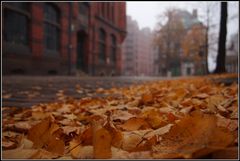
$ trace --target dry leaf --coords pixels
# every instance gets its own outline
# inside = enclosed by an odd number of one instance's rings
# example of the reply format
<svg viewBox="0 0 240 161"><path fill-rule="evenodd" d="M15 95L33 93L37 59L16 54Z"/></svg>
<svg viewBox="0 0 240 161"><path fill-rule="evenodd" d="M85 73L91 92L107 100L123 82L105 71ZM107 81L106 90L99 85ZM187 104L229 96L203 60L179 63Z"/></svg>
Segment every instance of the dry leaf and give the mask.
<svg viewBox="0 0 240 161"><path fill-rule="evenodd" d="M212 153L212 158L219 159L238 159L238 147L230 147L220 150L218 150Z"/></svg>
<svg viewBox="0 0 240 161"><path fill-rule="evenodd" d="M142 118L138 118L135 117L131 118L124 123L124 124L118 126L127 131L139 130L142 130L150 128L149 124Z"/></svg>
<svg viewBox="0 0 240 161"><path fill-rule="evenodd" d="M202 99L204 99L208 97L209 97L209 95L205 93L200 93L202 94L198 94L194 96L194 97Z"/></svg>
<svg viewBox="0 0 240 161"><path fill-rule="evenodd" d="M31 128L28 133L28 137L26 137L34 143L34 145L33 146L37 148L41 148L44 145L45 141L41 140L41 139L45 132L49 129L50 125L50 118L46 118L48 119L44 120Z"/></svg>
<svg viewBox="0 0 240 161"><path fill-rule="evenodd" d="M13 149L17 148L17 143L9 140L2 140L2 144L3 150L6 150Z"/></svg>
<svg viewBox="0 0 240 161"><path fill-rule="evenodd" d="M97 159L106 159L111 158L111 142L112 138L109 132L104 128L101 128L97 130L93 133L93 150L94 158Z"/></svg>
<svg viewBox="0 0 240 161"><path fill-rule="evenodd" d="M149 93L145 93L147 94L143 94L141 100L141 102L145 105L153 103L154 99L153 94Z"/></svg>
<svg viewBox="0 0 240 161"><path fill-rule="evenodd" d="M82 146L79 141L75 140L73 140L70 142L70 146L68 147L72 150L70 152L72 157L75 159L93 159L93 146Z"/></svg>
<svg viewBox="0 0 240 161"><path fill-rule="evenodd" d="M48 151L41 149L39 149L35 154L30 157L30 159L54 159L58 157L59 156Z"/></svg>
<svg viewBox="0 0 240 161"><path fill-rule="evenodd" d="M154 152L153 155L154 158L189 158L193 157L193 154L200 150L207 148L211 148L211 150L206 151L201 155L212 152L214 146L214 150L220 149L225 147L233 142L233 136L229 132L221 131L216 125L216 120L214 116L202 114L199 112L195 112L193 116L188 116L184 118L176 125L172 127L170 131L166 134L162 136L162 140L159 145L153 147ZM198 153L198 157L200 157L199 155Z"/></svg>
<svg viewBox="0 0 240 161"><path fill-rule="evenodd" d="M61 156L64 154L64 148L65 146L63 141L53 136L49 139L49 143L48 141L46 150L53 153L53 154L57 154Z"/></svg>
<svg viewBox="0 0 240 161"><path fill-rule="evenodd" d="M25 149L17 148L19 149L8 150L2 151L2 158L5 159L29 159L36 153L37 153L38 150L36 149Z"/></svg>

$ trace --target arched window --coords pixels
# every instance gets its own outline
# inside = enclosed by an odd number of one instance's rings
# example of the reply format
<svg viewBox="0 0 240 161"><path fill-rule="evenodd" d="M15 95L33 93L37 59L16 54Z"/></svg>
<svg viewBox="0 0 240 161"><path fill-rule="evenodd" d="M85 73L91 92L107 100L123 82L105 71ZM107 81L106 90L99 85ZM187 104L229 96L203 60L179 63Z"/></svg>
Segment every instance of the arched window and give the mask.
<svg viewBox="0 0 240 161"><path fill-rule="evenodd" d="M60 15L58 9L53 5L49 3L45 3L44 8L44 39L45 49L48 50L54 51L58 51L60 47Z"/></svg>
<svg viewBox="0 0 240 161"><path fill-rule="evenodd" d="M106 41L106 32L102 29L100 29L99 32L99 61L101 62L105 62L106 54L105 55L106 49L106 43L105 45Z"/></svg>
<svg viewBox="0 0 240 161"><path fill-rule="evenodd" d="M112 33L111 38L111 57L110 58L112 63L116 63L116 60L117 46L116 38Z"/></svg>
<svg viewBox="0 0 240 161"><path fill-rule="evenodd" d="M3 2L4 10L4 15L3 24L4 36L3 36L5 41L12 43L22 44L27 45L29 41L29 25L28 27L30 17L29 8L29 4L31 3L17 2L5 2L4 4Z"/></svg>

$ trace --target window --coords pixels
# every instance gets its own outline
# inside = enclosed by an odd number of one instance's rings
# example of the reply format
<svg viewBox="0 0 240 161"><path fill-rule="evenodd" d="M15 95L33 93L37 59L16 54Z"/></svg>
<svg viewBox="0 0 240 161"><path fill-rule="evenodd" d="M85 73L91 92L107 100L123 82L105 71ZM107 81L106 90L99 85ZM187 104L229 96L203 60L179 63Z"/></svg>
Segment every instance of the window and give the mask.
<svg viewBox="0 0 240 161"><path fill-rule="evenodd" d="M99 32L99 61L101 62L105 62L106 56L105 57L106 47L105 43L106 39L106 34L104 30L102 29L100 29Z"/></svg>
<svg viewBox="0 0 240 161"><path fill-rule="evenodd" d="M52 4L46 3L44 7L44 37L45 49L53 51L58 51L60 46L60 36L59 32L60 24L60 18L59 11Z"/></svg>
<svg viewBox="0 0 240 161"><path fill-rule="evenodd" d="M87 30L88 26L89 18L88 19L89 13L89 6L88 2L79 2L79 19L81 22L81 28L84 28L82 29Z"/></svg>
<svg viewBox="0 0 240 161"><path fill-rule="evenodd" d="M27 45L29 40L28 37L29 33L27 32L29 31L28 27L30 14L29 13L29 3L17 2L11 3L13 2L9 2L4 4L4 40L11 43L14 43Z"/></svg>
<svg viewBox="0 0 240 161"><path fill-rule="evenodd" d="M111 62L116 63L116 53L117 49L116 51L117 47L116 38L114 35L111 35L111 58L110 56Z"/></svg>
<svg viewBox="0 0 240 161"><path fill-rule="evenodd" d="M191 75L191 68L189 67L187 67L187 75Z"/></svg>
<svg viewBox="0 0 240 161"><path fill-rule="evenodd" d="M79 2L79 14L84 15L88 15L88 9L89 11L88 6L89 5L88 2Z"/></svg>

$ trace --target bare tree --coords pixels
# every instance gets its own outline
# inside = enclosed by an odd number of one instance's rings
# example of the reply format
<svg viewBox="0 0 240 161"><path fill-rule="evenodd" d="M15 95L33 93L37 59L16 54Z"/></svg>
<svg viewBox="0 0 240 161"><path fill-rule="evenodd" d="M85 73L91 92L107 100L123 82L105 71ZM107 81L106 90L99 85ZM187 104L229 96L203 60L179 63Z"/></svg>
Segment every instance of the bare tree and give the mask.
<svg viewBox="0 0 240 161"><path fill-rule="evenodd" d="M214 72L215 73L222 73L226 72L225 65L226 49L226 44L227 28L227 2L221 2L221 13L220 26L219 37L218 48L217 63L216 68Z"/></svg>
<svg viewBox="0 0 240 161"><path fill-rule="evenodd" d="M205 43L204 47L205 51L204 57L205 61L205 73L208 74L209 74L209 69L208 58L211 57L212 57L213 60L215 58L214 53L217 53L217 51L218 35L216 31L219 25L218 22L215 22L216 18L216 11L218 10L218 6L220 2L210 1L208 1L204 2L199 2L195 3L192 7L194 8L198 8L203 11L201 16L200 14L199 16L203 21L204 24L206 28L205 37Z"/></svg>

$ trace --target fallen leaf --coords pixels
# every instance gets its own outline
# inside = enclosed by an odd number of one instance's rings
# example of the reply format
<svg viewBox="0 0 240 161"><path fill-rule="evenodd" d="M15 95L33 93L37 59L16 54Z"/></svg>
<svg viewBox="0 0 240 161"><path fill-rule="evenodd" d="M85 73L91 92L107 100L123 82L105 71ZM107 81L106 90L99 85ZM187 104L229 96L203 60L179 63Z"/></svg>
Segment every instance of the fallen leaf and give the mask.
<svg viewBox="0 0 240 161"><path fill-rule="evenodd" d="M104 159L111 158L112 153L111 152L111 142L112 138L109 132L104 128L101 128L97 130L93 133L93 150L94 158L97 159Z"/></svg>
<svg viewBox="0 0 240 161"><path fill-rule="evenodd" d="M142 118L138 118L134 117L129 119L123 124L118 126L127 131L139 130L142 130L150 128L149 124L145 121L146 120Z"/></svg>
<svg viewBox="0 0 240 161"><path fill-rule="evenodd" d="M49 143L48 141L46 150L53 153L53 154L57 154L61 156L64 154L64 149L65 145L63 141L53 136L49 139Z"/></svg>
<svg viewBox="0 0 240 161"><path fill-rule="evenodd" d="M3 150L6 150L13 149L17 148L17 143L9 140L2 140L2 144Z"/></svg>
<svg viewBox="0 0 240 161"><path fill-rule="evenodd" d="M200 93L202 94L198 94L194 96L192 97L194 97L202 99L204 99L208 97L209 97L209 95L205 93Z"/></svg>
<svg viewBox="0 0 240 161"><path fill-rule="evenodd" d="M184 118L174 126L171 129L168 133L162 136L162 141L157 145L153 147L154 152L153 155L154 158L189 158L193 157L193 154L197 152L206 148L212 149L203 152L205 153L201 153L202 155L208 153L215 151L213 150L221 149L225 147L233 142L233 136L228 132L223 131L216 127L216 119L214 116L202 114L198 111L192 116L188 116ZM198 153L198 157L202 157L199 155Z"/></svg>
<svg viewBox="0 0 240 161"><path fill-rule="evenodd" d="M41 149L39 149L36 153L31 156L30 159L55 159L59 156L48 151Z"/></svg>
<svg viewBox="0 0 240 161"><path fill-rule="evenodd" d="M19 149L8 150L2 151L2 158L5 159L29 159L36 153L37 153L38 150L36 149L23 149L19 148Z"/></svg>
<svg viewBox="0 0 240 161"><path fill-rule="evenodd" d="M147 94L143 94L141 100L141 102L145 105L153 103L154 99L153 95L150 93L145 93Z"/></svg>
<svg viewBox="0 0 240 161"><path fill-rule="evenodd" d="M72 140L69 144L71 145L69 146L71 150L70 152L72 157L75 159L93 159L93 146L82 146L79 141L75 140Z"/></svg>

